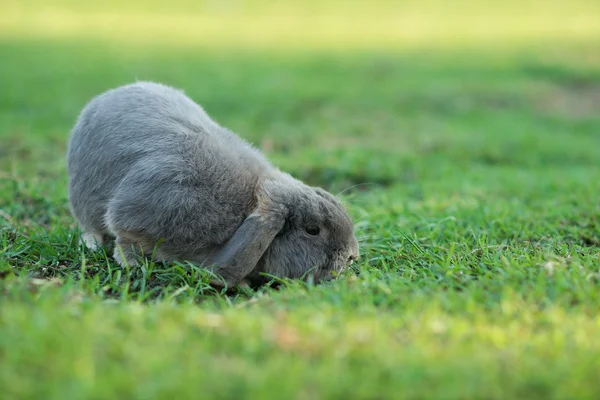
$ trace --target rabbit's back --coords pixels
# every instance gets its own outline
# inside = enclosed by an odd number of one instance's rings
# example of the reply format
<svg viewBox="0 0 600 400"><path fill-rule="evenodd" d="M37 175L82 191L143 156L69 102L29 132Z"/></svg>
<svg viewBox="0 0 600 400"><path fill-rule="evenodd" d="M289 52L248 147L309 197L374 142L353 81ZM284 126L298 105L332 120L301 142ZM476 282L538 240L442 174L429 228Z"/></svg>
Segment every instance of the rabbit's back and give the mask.
<svg viewBox="0 0 600 400"><path fill-rule="evenodd" d="M227 239L242 221L251 206L256 181L272 168L262 155L244 141L216 123L195 103L180 91L160 84L140 82L108 91L92 100L83 110L72 132L68 152L69 185L71 208L83 229L100 233L110 233L106 224L107 211L111 204L126 201L135 203L136 207L129 207L130 213L115 214L116 221L152 236L168 236L173 242L184 233L181 243L189 241L202 234L206 243L216 243ZM170 226L173 220L186 221L185 232L179 232L177 226ZM150 218L144 217L143 212L154 213ZM137 207L139 216L131 211Z"/></svg>

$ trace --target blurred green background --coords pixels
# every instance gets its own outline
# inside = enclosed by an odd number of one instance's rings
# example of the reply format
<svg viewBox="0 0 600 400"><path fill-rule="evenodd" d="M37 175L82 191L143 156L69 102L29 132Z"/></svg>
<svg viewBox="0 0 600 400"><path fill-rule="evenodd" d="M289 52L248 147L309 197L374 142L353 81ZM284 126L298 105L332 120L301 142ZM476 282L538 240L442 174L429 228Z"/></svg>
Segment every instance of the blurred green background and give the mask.
<svg viewBox="0 0 600 400"><path fill-rule="evenodd" d="M455 166L465 162L465 152L488 159L517 158L523 162L541 157L595 161L595 137L579 133L593 130L598 110L598 75L600 32L600 9L594 1L369 1L199 1L145 2L3 1L0 15L1 99L0 130L6 153L1 162L14 168L36 168L63 174L63 147L69 130L81 106L93 96L106 89L136 80L157 80L183 88L222 124L229 126L270 153L279 162L306 178L352 168L352 183L371 171L375 182L388 182L409 171L402 159L435 156L435 164L446 160ZM21 163L23 153L12 159L19 150L30 155L30 163ZM575 128L581 143L570 140ZM577 146L577 153L563 151L570 146ZM320 160L316 163L298 163L305 159ZM549 152L530 152L540 146ZM350 155L343 149L361 149Z"/></svg>
<svg viewBox="0 0 600 400"><path fill-rule="evenodd" d="M588 41L599 35L597 5L592 1L577 0L568 2L555 0L498 1L488 0L421 1L413 0L392 1L382 0L368 1L312 0L298 1L266 0L244 1L122 1L110 0L99 3L66 1L19 1L5 0L3 4L2 31L6 36L22 38L101 39L123 43L166 44L179 47L204 46L219 48L223 46L291 49L304 48L346 49L395 49L470 44L494 46L537 41L551 45L557 42Z"/></svg>
<svg viewBox="0 0 600 400"><path fill-rule="evenodd" d="M303 398L567 398L598 398L597 373L600 367L600 282L600 2L591 0L303 1L64 1L0 0L0 383L4 398ZM213 117L262 149L276 165L313 185L338 193L355 221L362 257L357 266L338 280L318 287L288 282L282 290L264 289L231 297L210 290L202 273L190 266L148 265L138 270L120 271L105 252L93 253L78 246L76 225L68 210L65 159L67 136L84 104L102 91L137 80L154 80L182 88Z"/></svg>

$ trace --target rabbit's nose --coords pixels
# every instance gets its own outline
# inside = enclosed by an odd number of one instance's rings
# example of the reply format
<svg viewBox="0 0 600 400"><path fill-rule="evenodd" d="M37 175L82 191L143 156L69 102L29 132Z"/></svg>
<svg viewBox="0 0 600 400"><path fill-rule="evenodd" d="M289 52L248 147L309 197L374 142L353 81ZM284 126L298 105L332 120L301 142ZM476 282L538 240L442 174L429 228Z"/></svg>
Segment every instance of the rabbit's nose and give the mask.
<svg viewBox="0 0 600 400"><path fill-rule="evenodd" d="M352 254L348 257L347 261L350 265L351 264L358 258L357 255L353 254Z"/></svg>

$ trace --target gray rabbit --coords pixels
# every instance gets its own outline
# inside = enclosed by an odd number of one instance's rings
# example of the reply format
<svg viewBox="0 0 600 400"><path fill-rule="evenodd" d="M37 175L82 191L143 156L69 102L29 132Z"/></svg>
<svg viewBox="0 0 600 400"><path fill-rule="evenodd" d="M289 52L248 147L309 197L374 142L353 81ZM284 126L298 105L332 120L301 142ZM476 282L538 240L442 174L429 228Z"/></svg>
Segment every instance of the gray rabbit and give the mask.
<svg viewBox="0 0 600 400"><path fill-rule="evenodd" d="M69 197L72 213L81 225L83 243L94 250L108 238L115 238L114 259L121 265L136 265L137 255L151 256L160 261L191 261L210 269L223 279L220 283L230 287L242 282L261 282L260 272L280 277L297 278L312 274L316 281L328 280L358 257L358 245L350 218L338 200L323 189L308 186L273 167L260 152L235 134L214 122L201 107L179 90L158 83L138 82L108 91L92 99L80 114L71 134L68 151Z"/></svg>

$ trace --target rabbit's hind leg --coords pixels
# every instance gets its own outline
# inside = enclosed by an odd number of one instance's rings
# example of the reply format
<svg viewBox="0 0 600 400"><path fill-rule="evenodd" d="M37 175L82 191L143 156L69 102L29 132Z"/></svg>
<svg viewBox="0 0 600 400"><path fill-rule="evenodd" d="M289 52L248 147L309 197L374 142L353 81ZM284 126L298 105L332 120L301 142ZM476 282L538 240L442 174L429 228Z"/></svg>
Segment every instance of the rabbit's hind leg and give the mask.
<svg viewBox="0 0 600 400"><path fill-rule="evenodd" d="M98 250L104 243L104 234L100 233L92 232L83 232L81 236L81 242L88 248L93 251Z"/></svg>
<svg viewBox="0 0 600 400"><path fill-rule="evenodd" d="M130 266L134 266L138 265L138 256L143 256L144 254L143 248L140 243L136 243L136 242L130 239L120 236L118 236L115 241L115 245L113 255L113 259L122 267Z"/></svg>

